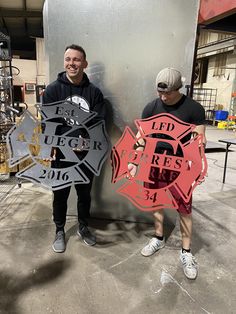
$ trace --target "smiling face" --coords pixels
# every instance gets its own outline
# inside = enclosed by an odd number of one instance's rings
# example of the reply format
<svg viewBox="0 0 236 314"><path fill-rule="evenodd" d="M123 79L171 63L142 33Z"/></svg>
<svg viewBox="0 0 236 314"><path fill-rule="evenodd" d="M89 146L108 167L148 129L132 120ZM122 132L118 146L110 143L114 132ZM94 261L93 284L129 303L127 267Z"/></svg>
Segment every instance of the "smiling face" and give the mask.
<svg viewBox="0 0 236 314"><path fill-rule="evenodd" d="M81 51L69 48L65 51L64 58L64 68L66 72L67 78L73 83L80 83L83 77L83 73L88 64L84 55Z"/></svg>

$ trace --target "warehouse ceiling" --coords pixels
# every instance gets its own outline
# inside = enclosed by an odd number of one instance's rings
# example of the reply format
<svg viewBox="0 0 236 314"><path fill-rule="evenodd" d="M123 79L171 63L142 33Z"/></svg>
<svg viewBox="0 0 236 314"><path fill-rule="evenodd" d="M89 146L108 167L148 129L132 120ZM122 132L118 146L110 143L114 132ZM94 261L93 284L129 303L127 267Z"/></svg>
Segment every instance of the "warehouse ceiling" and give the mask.
<svg viewBox="0 0 236 314"><path fill-rule="evenodd" d="M44 0L0 0L0 32L1 32L10 37L11 45L12 55L20 56L20 58L29 59L35 59L36 50L35 43L35 37L43 37L43 17L42 12L43 8Z"/></svg>
<svg viewBox="0 0 236 314"><path fill-rule="evenodd" d="M0 0L0 32L10 37L11 43L12 56L18 56L25 59L36 59L36 50L35 37L43 37L43 13L42 15L44 0ZM201 25L206 29L231 33L236 33L236 14L235 9L226 16L220 16L218 20L210 21L206 21Z"/></svg>

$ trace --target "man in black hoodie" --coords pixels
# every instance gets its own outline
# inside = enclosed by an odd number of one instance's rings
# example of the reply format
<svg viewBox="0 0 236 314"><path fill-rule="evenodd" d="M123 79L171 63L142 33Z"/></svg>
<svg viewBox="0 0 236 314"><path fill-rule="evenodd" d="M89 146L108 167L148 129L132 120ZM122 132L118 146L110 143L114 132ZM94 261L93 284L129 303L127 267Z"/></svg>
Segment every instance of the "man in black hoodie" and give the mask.
<svg viewBox="0 0 236 314"><path fill-rule="evenodd" d="M43 104L66 100L75 102L76 104L79 99L81 108L86 111L90 110L96 112L97 114L93 121L105 119L105 107L103 95L99 89L90 82L84 71L88 64L86 58L86 54L83 48L74 44L66 47L64 55L64 67L65 71L58 74L58 79L49 85L48 85L43 95ZM90 215L91 196L91 192L93 177L93 173L84 166L83 171L90 181L86 184L75 184L78 199L77 202L77 206L79 226L77 233L87 245L96 245L96 240L95 236L88 228L88 219ZM60 253L65 251L66 247L64 226L66 222L67 202L70 191L70 187L67 187L53 192L53 217L56 227L56 236L52 247L54 251ZM63 161L60 161L61 153L57 148L55 155L55 161L52 162L56 168L63 167Z"/></svg>

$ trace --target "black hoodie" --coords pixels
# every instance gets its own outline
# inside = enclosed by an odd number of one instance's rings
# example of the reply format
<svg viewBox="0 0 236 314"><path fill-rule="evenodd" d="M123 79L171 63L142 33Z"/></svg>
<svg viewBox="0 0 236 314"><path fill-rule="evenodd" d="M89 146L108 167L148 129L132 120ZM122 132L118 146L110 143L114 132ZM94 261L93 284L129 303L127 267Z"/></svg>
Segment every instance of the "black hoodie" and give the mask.
<svg viewBox="0 0 236 314"><path fill-rule="evenodd" d="M43 97L43 104L50 103L65 100L74 96L80 96L84 98L88 103L91 111L97 112L97 116L92 120L98 120L105 119L105 107L103 95L99 89L89 81L87 75L83 72L83 78L79 85L72 84L66 76L66 72L62 72L58 74L57 80L48 85L44 92Z"/></svg>
<svg viewBox="0 0 236 314"><path fill-rule="evenodd" d="M83 77L81 82L77 85L71 83L66 76L66 72L62 72L58 74L57 80L48 85L43 94L43 104L51 103L59 101L68 100L72 99L73 96L80 96L84 98L87 102L91 111L97 112L96 116L86 124L87 126L95 124L98 120L105 120L105 113L106 113L103 95L99 89L89 81L87 75L83 72ZM59 122L62 124L57 127L56 134L60 135L70 129L70 127L67 123L66 119L58 118L53 119L53 121ZM70 136L78 136L80 135L85 138L88 137L87 133L84 128L80 128L75 132L70 134ZM58 148L56 155L57 159L64 157ZM87 152L81 152L77 154L82 158Z"/></svg>

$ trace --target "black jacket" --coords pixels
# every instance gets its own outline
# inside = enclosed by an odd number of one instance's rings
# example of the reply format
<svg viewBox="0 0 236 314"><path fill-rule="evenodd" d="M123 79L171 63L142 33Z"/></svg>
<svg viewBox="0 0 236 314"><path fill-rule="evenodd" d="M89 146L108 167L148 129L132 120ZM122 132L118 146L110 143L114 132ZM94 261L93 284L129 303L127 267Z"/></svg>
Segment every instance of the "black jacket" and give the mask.
<svg viewBox="0 0 236 314"><path fill-rule="evenodd" d="M89 81L88 77L84 72L83 78L79 85L74 85L68 80L66 76L66 72L62 72L58 74L57 80L48 85L44 92L43 97L43 102L44 104L58 101L65 100L74 96L80 96L84 98L88 103L91 111L95 111L98 115L94 118L97 120L105 119L105 115L106 111L105 108L103 95L99 89Z"/></svg>
<svg viewBox="0 0 236 314"><path fill-rule="evenodd" d="M74 85L68 80L66 76L66 72L62 72L58 74L57 80L48 85L43 94L43 104L51 103L66 100L70 100L74 96L79 96L84 98L87 102L89 107L88 109L92 111L97 112L96 116L86 123L87 127L94 124L100 120L105 120L105 113L106 113L104 100L103 95L99 89L94 85L90 82L86 74L83 74L83 78L79 85ZM50 120L56 122L62 123L56 128L56 134L59 135L63 134L70 129L70 121L64 118L54 118ZM74 132L69 135L72 136L77 137L80 135L86 139L89 136L84 128L79 128ZM59 160L64 157L63 156L59 149L57 149L56 159ZM85 152L81 152L77 154L81 158L87 153ZM64 166L62 162L55 167L59 167Z"/></svg>

